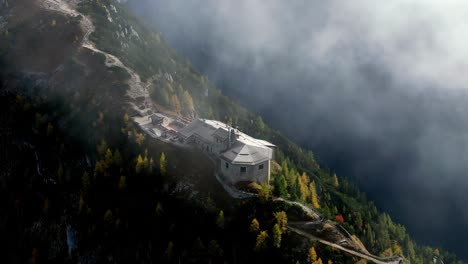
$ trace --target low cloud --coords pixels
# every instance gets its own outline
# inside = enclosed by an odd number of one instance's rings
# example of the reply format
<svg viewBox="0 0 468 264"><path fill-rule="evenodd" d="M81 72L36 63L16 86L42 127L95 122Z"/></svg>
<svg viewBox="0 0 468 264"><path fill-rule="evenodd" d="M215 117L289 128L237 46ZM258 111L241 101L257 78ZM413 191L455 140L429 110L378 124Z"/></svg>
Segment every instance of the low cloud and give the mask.
<svg viewBox="0 0 468 264"><path fill-rule="evenodd" d="M468 257L456 240L468 234L468 213L466 193L468 186L468 126L467 118L468 90L468 1L402 0L378 2L370 0L340 1L270 1L248 0L230 1L208 0L202 2L193 0L154 1L145 0L132 2L136 10L153 21L171 43L187 56L228 94L238 98L252 109L262 114L271 126L279 129L302 145L315 151L319 159L339 173L354 178L378 203L379 207L392 213L397 220L407 225L410 232L421 241L448 248Z"/></svg>

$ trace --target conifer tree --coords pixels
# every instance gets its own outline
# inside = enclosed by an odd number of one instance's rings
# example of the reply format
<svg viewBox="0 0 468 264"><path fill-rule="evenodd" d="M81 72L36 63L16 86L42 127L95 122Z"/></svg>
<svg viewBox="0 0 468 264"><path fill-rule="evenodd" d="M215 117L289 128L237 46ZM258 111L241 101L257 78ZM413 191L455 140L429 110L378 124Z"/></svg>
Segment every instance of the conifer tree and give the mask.
<svg viewBox="0 0 468 264"><path fill-rule="evenodd" d="M300 182L299 177L295 177L296 181L295 179L294 191L294 195L295 199L300 199L301 197L301 186Z"/></svg>
<svg viewBox="0 0 468 264"><path fill-rule="evenodd" d="M209 243L208 247L208 251L211 256L216 257L222 257L224 255L224 251L223 250L220 246L218 242L219 241L213 240L212 239Z"/></svg>
<svg viewBox="0 0 468 264"><path fill-rule="evenodd" d="M315 182L313 181L312 180L309 187L311 194L312 206L313 204L314 208L319 209L320 207L318 198L316 190Z"/></svg>
<svg viewBox="0 0 468 264"><path fill-rule="evenodd" d="M338 188L339 187L339 183L338 178L336 174L333 175L332 183L335 188Z"/></svg>
<svg viewBox="0 0 468 264"><path fill-rule="evenodd" d="M81 178L83 191L85 193L87 193L89 189L90 183L90 179L89 175L87 171L84 171L84 172Z"/></svg>
<svg viewBox="0 0 468 264"><path fill-rule="evenodd" d="M287 196L287 183L285 178L283 174L280 174L274 178L274 189L275 195L285 197Z"/></svg>
<svg viewBox="0 0 468 264"><path fill-rule="evenodd" d="M173 110L177 113L180 113L181 111L181 106L178 96L175 94L174 93L171 97L171 102Z"/></svg>
<svg viewBox="0 0 468 264"><path fill-rule="evenodd" d="M114 152L113 157L114 162L117 166L121 166L122 164L122 158L119 150L117 148Z"/></svg>
<svg viewBox="0 0 468 264"><path fill-rule="evenodd" d="M314 247L312 246L309 250L308 258L310 263L313 264L314 264L314 263L317 259L317 254Z"/></svg>
<svg viewBox="0 0 468 264"><path fill-rule="evenodd" d="M163 175L165 175L167 171L167 164L166 157L164 152L162 152L160 156L159 166L160 170L160 173Z"/></svg>
<svg viewBox="0 0 468 264"><path fill-rule="evenodd" d="M198 238L194 241L194 243L192 247L192 251L195 256L200 257L204 255L206 250L205 245L204 246L203 242L200 237L196 237Z"/></svg>
<svg viewBox="0 0 468 264"><path fill-rule="evenodd" d="M128 114L126 112L123 116L123 120L125 124L128 124L129 120L130 119Z"/></svg>
<svg viewBox="0 0 468 264"><path fill-rule="evenodd" d="M266 184L262 184L261 188L258 194L260 201L265 202L269 200L270 200L271 196L271 191L270 187Z"/></svg>
<svg viewBox="0 0 468 264"><path fill-rule="evenodd" d="M53 133L54 128L53 126L49 121L47 128L47 133L46 131L47 136L51 136Z"/></svg>
<svg viewBox="0 0 468 264"><path fill-rule="evenodd" d="M146 169L150 168L149 167L149 160L147 156L145 155L144 159L143 160L145 170Z"/></svg>
<svg viewBox="0 0 468 264"><path fill-rule="evenodd" d="M97 147L98 154L102 156L103 155L107 152L106 151L108 148L107 144L105 140L101 140L100 144Z"/></svg>
<svg viewBox="0 0 468 264"><path fill-rule="evenodd" d="M105 156L105 161L106 167L108 167L112 165L113 163L113 156L112 151L108 148L107 148Z"/></svg>
<svg viewBox="0 0 468 264"><path fill-rule="evenodd" d="M261 231L258 235L256 241L255 247L255 251L260 251L266 248L267 246L267 240L269 236L268 235L267 231Z"/></svg>
<svg viewBox="0 0 468 264"><path fill-rule="evenodd" d="M173 258L174 252L174 244L171 240L168 244L165 252L168 259L171 260Z"/></svg>
<svg viewBox="0 0 468 264"><path fill-rule="evenodd" d="M136 163L136 165L135 169L136 173L141 173L144 168L144 161L142 156L140 155L138 155Z"/></svg>
<svg viewBox="0 0 468 264"><path fill-rule="evenodd" d="M160 97L156 99L160 99L157 101L163 105L163 106L168 107L169 107L171 103L169 95L166 88L162 88L164 89L159 89Z"/></svg>
<svg viewBox="0 0 468 264"><path fill-rule="evenodd" d="M80 193L79 208L79 212L82 212L83 209L85 204L83 193Z"/></svg>
<svg viewBox="0 0 468 264"><path fill-rule="evenodd" d="M181 84L179 84L176 89L176 94L177 94L179 98L183 96L184 92L184 89Z"/></svg>
<svg viewBox="0 0 468 264"><path fill-rule="evenodd" d="M410 238L408 234L406 234L404 241L404 246L406 254L407 254L410 259L414 258L415 254L416 254L415 251L414 245Z"/></svg>
<svg viewBox="0 0 468 264"><path fill-rule="evenodd" d="M154 161L152 157L151 156L149 163L149 172L152 173L154 166Z"/></svg>
<svg viewBox="0 0 468 264"><path fill-rule="evenodd" d="M370 246L373 247L375 244L375 235L371 227L372 226L368 224L367 226L366 233L366 239Z"/></svg>
<svg viewBox="0 0 468 264"><path fill-rule="evenodd" d="M161 203L162 202L158 202L155 209L155 213L159 216L159 215L163 215L162 214L164 210L163 211L163 207Z"/></svg>
<svg viewBox="0 0 468 264"><path fill-rule="evenodd" d="M224 228L225 221L224 214L223 210L220 210L220 211L217 218L216 223L219 228Z"/></svg>
<svg viewBox="0 0 468 264"><path fill-rule="evenodd" d="M279 226L280 227L282 232L286 232L287 228L287 221L288 221L286 212L282 211L278 211L280 212L275 212L274 215L276 222Z"/></svg>
<svg viewBox="0 0 468 264"><path fill-rule="evenodd" d="M309 180L308 176L304 173L303 172L302 176L298 177L298 180L300 192L300 198L302 201L306 201L310 195L309 186Z"/></svg>
<svg viewBox="0 0 468 264"><path fill-rule="evenodd" d="M95 170L94 168L95 176L98 174L105 174L105 171L106 169L103 161L97 161L95 165Z"/></svg>
<svg viewBox="0 0 468 264"><path fill-rule="evenodd" d="M120 176L119 180L118 187L120 190L124 190L126 187L127 186L126 181L126 177L124 176Z"/></svg>
<svg viewBox="0 0 468 264"><path fill-rule="evenodd" d="M114 221L114 217L112 211L109 209L105 212L104 217L104 222L109 225L112 225Z"/></svg>
<svg viewBox="0 0 468 264"><path fill-rule="evenodd" d="M59 182L59 183L63 183L64 170L62 164L60 164L58 170L57 169L57 174Z"/></svg>
<svg viewBox="0 0 468 264"><path fill-rule="evenodd" d="M187 90L183 92L183 103L186 115L187 114L189 114L193 112L194 108L193 100L191 96Z"/></svg>
<svg viewBox="0 0 468 264"><path fill-rule="evenodd" d="M283 161L281 165L282 169L281 168L282 173L285 177L285 179L289 182L287 182L290 187L294 182L290 181L289 169L287 164L287 160L286 159L284 160Z"/></svg>
<svg viewBox="0 0 468 264"><path fill-rule="evenodd" d="M145 139L145 135L142 133L135 133L135 141L139 146L143 146L142 145Z"/></svg>
<svg viewBox="0 0 468 264"><path fill-rule="evenodd" d="M249 230L250 232L255 233L259 232L260 228L258 220L255 217L251 222Z"/></svg>
<svg viewBox="0 0 468 264"><path fill-rule="evenodd" d="M280 248L281 246L281 240L282 232L279 225L277 224L276 223L273 227L272 231L273 237L273 246L276 248Z"/></svg>
<svg viewBox="0 0 468 264"><path fill-rule="evenodd" d="M255 121L255 126L257 130L257 134L261 134L265 128L266 127L261 117L262 116L258 116Z"/></svg>

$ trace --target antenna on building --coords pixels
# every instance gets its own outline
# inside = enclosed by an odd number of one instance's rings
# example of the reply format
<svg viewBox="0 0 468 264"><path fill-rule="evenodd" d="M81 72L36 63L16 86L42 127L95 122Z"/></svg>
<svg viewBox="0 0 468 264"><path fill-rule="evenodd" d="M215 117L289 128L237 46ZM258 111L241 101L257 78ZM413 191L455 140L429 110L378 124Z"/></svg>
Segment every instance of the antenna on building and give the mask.
<svg viewBox="0 0 468 264"><path fill-rule="evenodd" d="M231 127L228 126L228 148L232 147L231 146Z"/></svg>

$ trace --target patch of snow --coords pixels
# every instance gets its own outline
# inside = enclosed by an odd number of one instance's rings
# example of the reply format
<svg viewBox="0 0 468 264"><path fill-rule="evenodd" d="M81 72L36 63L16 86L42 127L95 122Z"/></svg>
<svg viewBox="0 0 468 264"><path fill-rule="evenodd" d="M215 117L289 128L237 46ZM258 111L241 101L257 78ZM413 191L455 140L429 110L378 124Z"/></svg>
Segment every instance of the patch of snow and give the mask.
<svg viewBox="0 0 468 264"><path fill-rule="evenodd" d="M139 35L136 30L134 30L133 26L130 26L131 31L132 35L136 36L139 40L140 39Z"/></svg>
<svg viewBox="0 0 468 264"><path fill-rule="evenodd" d="M110 6L111 8L114 12L115 13L117 14L118 13L116 7L115 6L111 4Z"/></svg>
<svg viewBox="0 0 468 264"><path fill-rule="evenodd" d="M108 21L112 23L113 21L113 20L109 11L107 7L105 6L103 6L107 14L107 17Z"/></svg>
<svg viewBox="0 0 468 264"><path fill-rule="evenodd" d="M173 78L171 74L166 72L165 74L164 72L164 77L165 77L167 81L173 82Z"/></svg>

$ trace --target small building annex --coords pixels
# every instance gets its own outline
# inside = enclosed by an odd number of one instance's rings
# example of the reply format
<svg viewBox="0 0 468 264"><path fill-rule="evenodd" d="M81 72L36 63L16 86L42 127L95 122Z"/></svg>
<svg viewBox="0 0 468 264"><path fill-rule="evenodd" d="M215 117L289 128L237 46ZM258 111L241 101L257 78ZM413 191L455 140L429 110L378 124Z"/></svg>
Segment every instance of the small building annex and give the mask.
<svg viewBox="0 0 468 264"><path fill-rule="evenodd" d="M180 140L187 144L191 144L219 158L221 172L226 180L232 183L243 181L251 181L261 183L268 183L270 176L270 162L273 157L273 151L274 145L266 141L254 138L244 133L221 122L214 120L196 119L191 123L178 131Z"/></svg>

